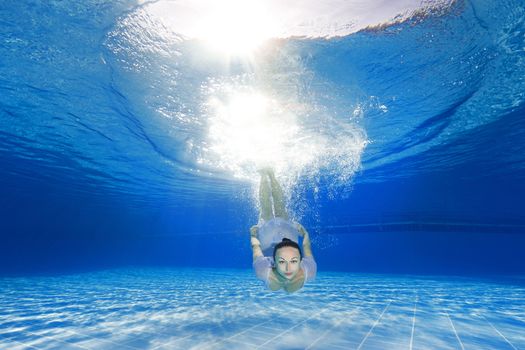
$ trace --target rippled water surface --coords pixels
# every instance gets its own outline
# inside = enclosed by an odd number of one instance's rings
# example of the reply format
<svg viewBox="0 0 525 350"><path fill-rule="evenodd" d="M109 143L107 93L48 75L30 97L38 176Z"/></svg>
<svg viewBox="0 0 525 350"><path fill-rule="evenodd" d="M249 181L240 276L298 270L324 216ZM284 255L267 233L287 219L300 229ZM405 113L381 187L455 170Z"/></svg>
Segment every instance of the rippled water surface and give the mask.
<svg viewBox="0 0 525 350"><path fill-rule="evenodd" d="M523 146L524 59L523 40L525 11L520 1L475 1L434 1L418 9L413 3L355 5L351 11L335 1L331 10L305 6L302 25L288 23L294 37L286 37L286 30L254 53L241 57L225 57L186 32L199 9L186 8L191 3L159 1L143 3L90 1L68 5L60 2L10 2L1 9L2 27L0 151L4 164L10 165L2 176L42 177L62 179L78 190L105 196L127 194L139 201L171 203L203 193L218 196L231 193L231 181L239 185L256 181L255 170L261 166L273 166L291 189L301 176L314 185L321 174L327 177L335 192L342 192L358 170L365 174L354 179L355 183L374 182L452 168L470 162L484 165L482 175L515 173L524 171Z"/></svg>

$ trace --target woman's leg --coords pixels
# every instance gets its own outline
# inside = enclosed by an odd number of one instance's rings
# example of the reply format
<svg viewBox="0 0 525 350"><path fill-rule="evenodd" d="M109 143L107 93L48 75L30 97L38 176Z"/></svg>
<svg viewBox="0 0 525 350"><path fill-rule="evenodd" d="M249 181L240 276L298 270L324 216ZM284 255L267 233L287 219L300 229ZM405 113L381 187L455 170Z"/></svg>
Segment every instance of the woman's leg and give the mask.
<svg viewBox="0 0 525 350"><path fill-rule="evenodd" d="M272 196L272 188L271 190L269 179L266 173L261 171L260 173L261 175L259 191L260 211L260 218L266 222L273 218L272 201L271 194Z"/></svg>
<svg viewBox="0 0 525 350"><path fill-rule="evenodd" d="M271 182L271 190L272 194L273 202L275 217L279 217L288 220L288 215L285 206L284 195L281 187L277 180L273 171L268 171L268 176Z"/></svg>

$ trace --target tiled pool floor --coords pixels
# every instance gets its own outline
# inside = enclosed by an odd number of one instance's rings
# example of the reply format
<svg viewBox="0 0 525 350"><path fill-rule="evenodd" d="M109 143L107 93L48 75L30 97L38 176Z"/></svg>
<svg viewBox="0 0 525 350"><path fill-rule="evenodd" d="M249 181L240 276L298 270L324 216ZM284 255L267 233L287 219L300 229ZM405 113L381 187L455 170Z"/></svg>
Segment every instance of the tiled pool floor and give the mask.
<svg viewBox="0 0 525 350"><path fill-rule="evenodd" d="M121 269L56 277L0 278L0 349L325 349L525 349L525 283L500 283L470 279L431 277L390 276L320 272L316 281L298 293L290 295L265 291L249 270L203 269Z"/></svg>

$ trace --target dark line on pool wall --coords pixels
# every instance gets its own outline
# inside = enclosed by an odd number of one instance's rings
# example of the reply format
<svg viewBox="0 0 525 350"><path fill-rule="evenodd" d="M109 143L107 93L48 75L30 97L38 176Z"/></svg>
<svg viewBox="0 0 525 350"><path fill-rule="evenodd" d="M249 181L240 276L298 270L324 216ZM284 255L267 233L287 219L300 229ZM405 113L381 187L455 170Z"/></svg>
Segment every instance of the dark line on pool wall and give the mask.
<svg viewBox="0 0 525 350"><path fill-rule="evenodd" d="M380 232L418 231L445 232L461 232L484 233L506 233L525 234L525 224L495 224L479 223L457 222L429 222L412 220L406 221L395 221L380 223L370 223L339 225L333 225L318 227L312 227L312 230L328 233L340 234L351 233Z"/></svg>

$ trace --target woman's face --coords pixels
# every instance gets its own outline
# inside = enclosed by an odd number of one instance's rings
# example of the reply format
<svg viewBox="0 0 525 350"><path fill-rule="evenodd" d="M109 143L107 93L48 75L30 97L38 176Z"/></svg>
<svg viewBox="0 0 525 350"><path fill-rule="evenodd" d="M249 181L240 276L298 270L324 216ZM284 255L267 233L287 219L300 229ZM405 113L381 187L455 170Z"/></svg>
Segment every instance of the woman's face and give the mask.
<svg viewBox="0 0 525 350"><path fill-rule="evenodd" d="M275 260L276 268L278 273L283 277L289 280L293 279L299 271L300 265L300 255L299 250L293 247L283 247L276 250Z"/></svg>

